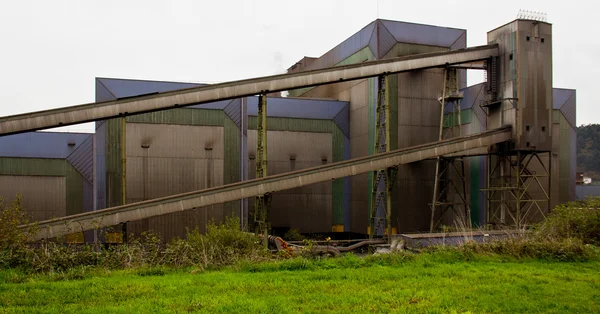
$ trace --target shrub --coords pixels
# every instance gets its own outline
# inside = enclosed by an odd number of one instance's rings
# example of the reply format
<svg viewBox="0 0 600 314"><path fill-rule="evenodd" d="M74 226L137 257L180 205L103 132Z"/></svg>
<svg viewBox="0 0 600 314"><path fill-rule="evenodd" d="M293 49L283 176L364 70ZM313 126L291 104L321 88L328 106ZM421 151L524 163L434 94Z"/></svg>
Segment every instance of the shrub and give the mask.
<svg viewBox="0 0 600 314"><path fill-rule="evenodd" d="M205 267L231 265L242 259L253 260L261 260L265 258L268 252L260 243L259 238L252 234L244 232L239 230L239 219L235 217L227 217L224 224L218 225L213 222L209 223L206 234L202 234L196 230L187 233L187 240L189 244L189 258L197 261Z"/></svg>
<svg viewBox="0 0 600 314"><path fill-rule="evenodd" d="M29 218L22 207L22 198L20 194L17 194L15 200L8 205L5 205L3 198L0 198L0 267L12 267L18 265L22 260L27 248L27 244L36 230L36 225L31 225L23 229L17 227L29 224Z"/></svg>
<svg viewBox="0 0 600 314"><path fill-rule="evenodd" d="M20 266L26 268L30 271L39 272L61 272L73 268L83 266L97 266L99 259L99 255L88 245L82 247L66 245L54 242L41 243L38 247L33 247L25 249L21 257Z"/></svg>
<svg viewBox="0 0 600 314"><path fill-rule="evenodd" d="M305 237L300 233L298 229L291 228L284 234L283 238L288 241L301 241L305 240Z"/></svg>
<svg viewBox="0 0 600 314"><path fill-rule="evenodd" d="M22 225L27 225L29 222L29 218L22 207L22 198L20 194L17 194L15 200L7 206L4 203L4 199L0 197L0 250L19 248L29 241L36 230L35 226L31 226L23 229L18 227Z"/></svg>
<svg viewBox="0 0 600 314"><path fill-rule="evenodd" d="M478 243L470 242L458 247L432 247L427 249L425 253L432 253L430 257L434 260L446 262L458 262L482 259L484 256L489 255L518 259L530 258L541 259L550 261L573 262L587 261L598 256L597 250L593 246L585 245L582 241L572 238L552 241L544 240L521 238L510 238L508 239L486 243Z"/></svg>
<svg viewBox="0 0 600 314"><path fill-rule="evenodd" d="M28 272L37 272L63 274L59 278L76 278L78 273L69 270L94 266L100 266L108 269L145 268L154 270L164 266L195 266L201 269L231 265L241 260L255 261L266 259L269 253L260 243L258 237L239 230L239 220L235 218L227 218L224 224L209 223L206 235L195 230L187 233L187 240L175 239L165 245L158 235L151 232L144 232L138 237L130 237L127 243L107 247L63 244L58 238L56 242L27 243L35 229L18 229L17 226L28 224L28 220L21 206L21 199L18 195L16 200L8 206L4 206L0 199L0 268L20 268Z"/></svg>
<svg viewBox="0 0 600 314"><path fill-rule="evenodd" d="M600 245L600 197L592 197L583 201L571 202L559 205L553 211L546 220L537 226L534 235L540 240L559 241L571 238L577 239L585 244Z"/></svg>

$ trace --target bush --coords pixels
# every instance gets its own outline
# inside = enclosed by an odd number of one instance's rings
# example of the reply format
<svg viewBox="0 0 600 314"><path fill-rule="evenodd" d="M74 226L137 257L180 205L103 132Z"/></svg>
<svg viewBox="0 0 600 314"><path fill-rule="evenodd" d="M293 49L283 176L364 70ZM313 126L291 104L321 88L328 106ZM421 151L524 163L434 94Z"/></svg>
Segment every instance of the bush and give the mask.
<svg viewBox="0 0 600 314"><path fill-rule="evenodd" d="M20 226L29 224L29 218L22 207L22 197L17 193L15 200L7 206L4 203L4 199L0 197L0 250L8 250L22 247L26 243L29 241L36 230L35 226L30 226L27 228L17 228Z"/></svg>
<svg viewBox="0 0 600 314"><path fill-rule="evenodd" d="M29 218L22 207L22 197L17 193L15 200L6 206L3 198L0 198L0 267L4 268L8 267L12 267L21 262L27 249L27 244L36 230L35 224L23 229L17 227L29 224Z"/></svg>
<svg viewBox="0 0 600 314"><path fill-rule="evenodd" d="M495 255L510 258L534 258L555 261L584 261L600 257L597 246L600 245L600 197L586 199L585 201L571 202L557 206L549 216L541 223L533 227L531 231L519 237L486 243L477 243L466 241L461 247L439 247L427 248L427 252L435 252L435 258L447 261L461 261L481 258L486 255Z"/></svg>
<svg viewBox="0 0 600 314"><path fill-rule="evenodd" d="M600 245L600 197L591 197L584 201L570 202L557 206L544 222L537 226L534 234L536 238L541 240L556 241L573 238L578 240L585 244Z"/></svg>
<svg viewBox="0 0 600 314"><path fill-rule="evenodd" d="M105 248L97 246L76 246L55 242L44 242L33 245L27 244L35 229L34 225L22 230L16 227L29 223L21 205L22 199L18 195L16 200L7 206L0 200L0 268L21 268L29 272L41 272L57 274L57 278L70 279L80 279L87 267L99 266L108 269L143 268L139 275L161 275L164 266L190 267L201 270L237 264L239 268L251 271L267 271L271 269L287 270L310 269L314 267L329 268L355 268L373 265L399 265L414 257L409 254L390 254L359 258L352 253L340 258L315 258L312 241L304 239L305 249L296 258L267 267L255 263L272 257L256 236L239 230L239 218L227 218L224 224L208 223L206 235L197 230L187 231L187 239L175 239L165 244L159 236L150 232L142 233L140 237L131 237L126 244L112 246ZM434 253L424 257L424 261L462 262L490 255L512 258L537 258L556 261L581 261L600 257L597 247L600 243L600 198L592 198L582 202L574 202L558 206L550 216L526 237L479 244L466 241L462 247L443 247L429 248L424 251Z"/></svg>
<svg viewBox="0 0 600 314"><path fill-rule="evenodd" d="M155 270L165 266L174 266L178 267L193 266L203 269L234 264L241 260L255 261L267 259L268 252L260 243L258 237L239 230L239 220L235 218L227 218L224 224L209 223L207 233L202 234L196 230L188 232L186 240L175 239L166 245L158 235L148 232L142 233L140 237L130 237L128 243L106 247L71 245L61 243L60 239L56 242L44 242L31 245L27 244L30 233L16 227L28 222L21 207L21 198L17 196L17 200L7 207L2 206L0 226L0 268L20 268L28 272L57 273L66 278L77 277L70 270L83 267L100 266L108 269L145 268Z"/></svg>
<svg viewBox="0 0 600 314"><path fill-rule="evenodd" d="M54 242L43 243L37 247L26 248L23 252L20 262L20 266L34 272L60 272L68 270L72 268L84 266L94 266L98 265L99 257L99 253L94 251L92 247L88 246L76 246L66 245Z"/></svg>
<svg viewBox="0 0 600 314"><path fill-rule="evenodd" d="M298 229L291 228L284 234L283 239L287 240L288 241L301 241L305 240L305 237L300 233Z"/></svg>
<svg viewBox="0 0 600 314"><path fill-rule="evenodd" d="M552 241L531 239L520 239L516 238L502 241L480 244L468 244L463 247L464 252L483 254L490 253L507 257L511 257L519 259L524 258L534 258L552 261L575 262L588 260L596 255L592 247L585 245L582 241L572 238Z"/></svg>
<svg viewBox="0 0 600 314"><path fill-rule="evenodd" d="M240 260L249 260L253 261L262 260L268 256L268 252L261 244L258 237L252 234L240 231L239 228L239 219L234 217L230 218L228 217L223 225L218 225L214 223L209 223L206 234L202 234L195 230L187 233L187 241L189 245L188 251L190 255L188 257L193 260L197 260L203 267L231 265Z"/></svg>

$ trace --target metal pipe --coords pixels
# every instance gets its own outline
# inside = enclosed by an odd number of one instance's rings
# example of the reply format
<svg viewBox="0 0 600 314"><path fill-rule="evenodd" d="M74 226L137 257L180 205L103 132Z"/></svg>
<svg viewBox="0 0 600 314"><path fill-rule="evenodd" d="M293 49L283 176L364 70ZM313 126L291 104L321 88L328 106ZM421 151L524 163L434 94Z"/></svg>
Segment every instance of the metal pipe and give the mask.
<svg viewBox="0 0 600 314"><path fill-rule="evenodd" d="M382 244L386 244L386 240L380 239L378 240L374 239L372 240L368 240L362 241L352 245L345 247L336 247L336 249L340 252L346 252L351 251L366 245Z"/></svg>

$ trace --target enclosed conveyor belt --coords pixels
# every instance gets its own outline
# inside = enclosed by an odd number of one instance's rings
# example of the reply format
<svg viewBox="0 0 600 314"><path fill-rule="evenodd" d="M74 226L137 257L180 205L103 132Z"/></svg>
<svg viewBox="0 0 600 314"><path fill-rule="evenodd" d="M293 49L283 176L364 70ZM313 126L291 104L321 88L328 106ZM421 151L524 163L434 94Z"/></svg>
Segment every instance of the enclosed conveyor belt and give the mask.
<svg viewBox="0 0 600 314"><path fill-rule="evenodd" d="M0 118L0 135L5 135L82 123L116 117L169 109L221 100L250 96L263 93L281 91L347 81L376 76L387 73L396 73L465 63L483 60L498 55L498 45L488 45L458 50L421 54L396 58L328 68L318 70L262 77L160 93L139 96L98 103L93 103L23 114Z"/></svg>
<svg viewBox="0 0 600 314"><path fill-rule="evenodd" d="M76 232L134 221L152 217L250 197L327 181L427 159L480 147L487 147L494 144L507 141L511 138L511 131L510 126L477 134L397 150L371 156L353 159L298 171L291 172L243 182L141 202L39 222L39 231L35 239L50 238Z"/></svg>

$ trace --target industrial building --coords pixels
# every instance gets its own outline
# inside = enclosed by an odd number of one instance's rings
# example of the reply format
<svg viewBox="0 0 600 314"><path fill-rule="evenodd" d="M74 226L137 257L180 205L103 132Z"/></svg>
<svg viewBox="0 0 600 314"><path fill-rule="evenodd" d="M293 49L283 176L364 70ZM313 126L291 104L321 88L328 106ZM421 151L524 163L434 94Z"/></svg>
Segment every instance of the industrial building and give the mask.
<svg viewBox="0 0 600 314"><path fill-rule="evenodd" d="M303 175L302 169L326 169L332 163L351 161L396 150L407 150L440 141L459 141L510 125L511 142L486 145L481 139L469 149L421 156L412 162L374 171L350 171L353 175L299 184L291 188L254 193L249 197L228 197L226 202L208 201L209 207L182 206L180 210L161 212L161 205L134 219L118 218L129 235L152 229L167 239L184 236L187 228L204 229L209 220L221 221L232 214L241 218L243 228L251 230L260 208L253 195L269 195L268 223L272 232L280 235L292 227L304 233L334 233L354 235L435 231L445 226L455 226L458 220L474 226L520 225L541 219L556 204L575 199L576 91L552 88L552 26L544 21L516 20L487 33L490 46L466 49L466 30L377 19L320 57L305 57L289 68L287 76L267 78L273 82L340 69L355 69L389 60L401 65L429 58L440 64L415 65L414 70L378 70L377 75L358 74L354 77L289 84L300 88L268 88L258 92L220 93L213 101L176 99L171 106L156 107L153 98L209 90L212 85L108 78L96 78L96 104L149 103L138 115L126 110L101 115L108 118L90 119L88 114L78 122L96 120L95 135L33 132L0 137L0 193L9 199L18 192L24 196L26 209L40 220L126 205L198 191L255 179L264 157L267 176L293 173ZM486 82L467 87L467 68L486 72ZM445 61L454 51L466 61ZM244 81L223 84L223 88L244 85ZM63 120L53 120L47 126L69 124ZM15 128L4 133L18 133L31 127ZM57 192L38 192L50 184ZM261 130L265 130L266 140L261 147ZM287 90L290 97L281 97L279 90ZM469 57L480 50L483 57ZM0 120L8 129L10 120ZM495 55L486 55L488 47ZM260 119L266 108L266 120Z"/></svg>
<svg viewBox="0 0 600 314"><path fill-rule="evenodd" d="M124 125L119 118L96 123L98 196L99 208L110 207L228 184L255 178L255 165L256 145L247 145L256 142L257 97L242 98L128 117ZM340 101L268 97L269 109L268 146L270 150L268 174L278 174L347 159L349 150L348 131L348 103ZM272 212L271 221L274 227L293 227L309 232L328 232L332 225L343 225L344 205L344 193L349 194L347 179L340 179L333 182L304 187L274 194L270 205L278 210ZM222 221L225 216L237 215L247 219L247 202L234 201L199 210L166 215L129 223L128 232L139 233L145 230L153 230L167 237L184 236L187 228L199 227L202 232L208 220ZM96 102L190 87L189 84L98 78L96 82ZM126 171L122 173L123 136L125 140ZM123 125L126 132L121 134Z"/></svg>

